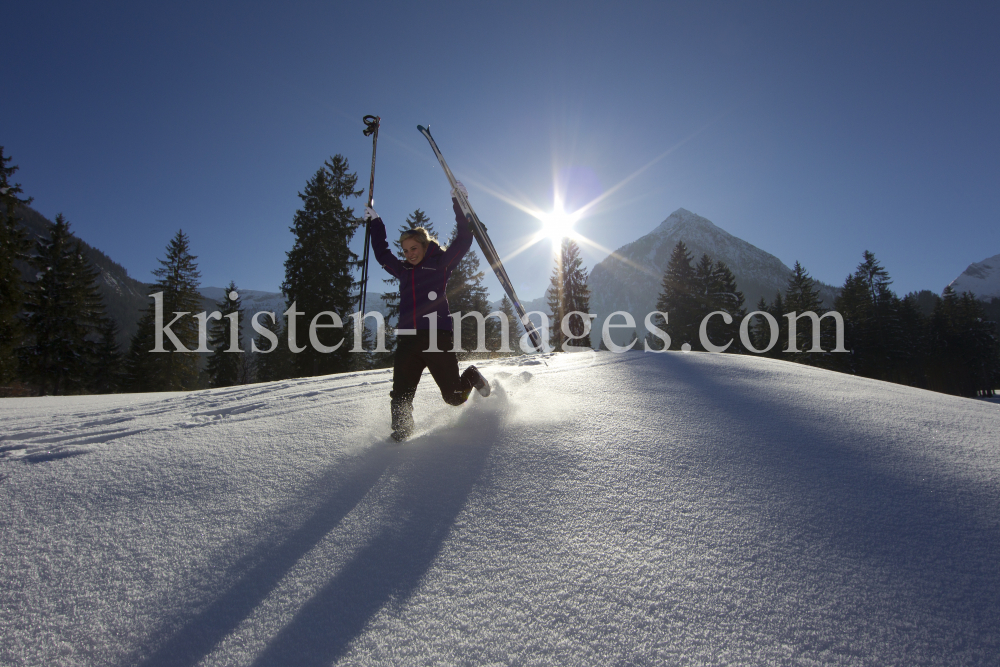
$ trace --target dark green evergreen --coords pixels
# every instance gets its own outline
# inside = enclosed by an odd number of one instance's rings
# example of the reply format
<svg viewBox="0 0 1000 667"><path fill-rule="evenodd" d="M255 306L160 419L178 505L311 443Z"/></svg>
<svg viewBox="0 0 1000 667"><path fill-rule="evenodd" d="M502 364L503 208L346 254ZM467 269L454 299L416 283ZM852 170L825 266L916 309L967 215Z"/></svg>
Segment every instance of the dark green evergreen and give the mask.
<svg viewBox="0 0 1000 667"><path fill-rule="evenodd" d="M68 221L59 213L48 238L39 239L29 262L38 277L29 287L25 307L29 334L19 351L21 374L39 393L57 395L87 391L95 367L98 333L105 324L103 305L96 283L98 274L84 258L80 242L70 234Z"/></svg>
<svg viewBox="0 0 1000 667"><path fill-rule="evenodd" d="M997 334L997 324L986 319L982 304L969 293L957 295L949 285L942 295L942 300L931 316L928 337L927 381L929 389L970 397L992 395L1000 378L1000 339Z"/></svg>
<svg viewBox="0 0 1000 667"><path fill-rule="evenodd" d="M98 336L94 350L94 363L92 373L89 382L89 389L95 393L102 394L115 393L121 391L124 379L123 372L123 357L118 343L119 327L112 318L106 316L98 332Z"/></svg>
<svg viewBox="0 0 1000 667"><path fill-rule="evenodd" d="M776 292L774 300L769 304L762 296L754 310L768 313L773 318L778 336L773 347L768 349L772 334L772 327L765 317L759 315L755 316L750 324L748 334L755 350L768 350L758 354L772 358L785 358L789 356L783 353L788 341L788 323L785 315L788 310L785 306L785 300L780 292Z"/></svg>
<svg viewBox="0 0 1000 667"><path fill-rule="evenodd" d="M550 285L546 293L547 304L553 317L550 327L549 343L554 351L562 351L564 344L568 342L575 347L590 347L589 322L579 315L569 316L568 328L572 335L573 340L569 341L562 329L562 323L566 316L574 312L590 314L588 279L587 273L583 266L578 245L572 239L564 238L550 280Z"/></svg>
<svg viewBox="0 0 1000 667"><path fill-rule="evenodd" d="M929 290L921 290L921 291L908 293L906 297L912 297L913 303L921 315L928 318L933 314L935 308L942 298L939 295Z"/></svg>
<svg viewBox="0 0 1000 667"><path fill-rule="evenodd" d="M480 313L484 318L491 312L487 290L483 282L486 275L480 269L480 262L476 250L470 249L456 265L449 278L446 289L448 302L451 313L467 314L474 312ZM478 322L474 316L463 319L461 327L454 332L456 342L460 340L462 351L458 355L460 359L479 358L487 354L474 352L478 346ZM485 342L496 338L499 324L496 318L486 318L485 323ZM449 243L454 242L458 231L456 226L451 235Z"/></svg>
<svg viewBox="0 0 1000 667"><path fill-rule="evenodd" d="M245 377L242 346L243 334L243 319L244 313L238 289L234 281L231 281L223 297L216 305L218 312L222 315L221 319L212 321L208 333L208 343L213 352L206 363L210 387L226 387L244 383ZM235 347L232 345L235 328Z"/></svg>
<svg viewBox="0 0 1000 667"><path fill-rule="evenodd" d="M738 352L742 350L742 345L739 340L739 325L746 312L744 306L744 294L739 290L733 273L724 262L714 262L705 253L694 268L699 288L697 295L699 328L704 318L715 312L724 312L733 319L728 325L722 316L716 314L706 322L706 334L710 343L721 348L731 341L726 352ZM696 331L696 342L692 344L693 349L703 349L699 336Z"/></svg>
<svg viewBox="0 0 1000 667"><path fill-rule="evenodd" d="M158 260L161 266L152 272L156 280L150 288L149 294L162 293L163 325L170 325L177 313L187 313L171 325L170 329L185 349L179 351L167 335L163 335L163 352L155 352L155 302L151 299L140 320L126 359L126 382L129 390L139 392L191 390L198 388L199 358L193 351L198 348L198 324L194 316L202 310L198 288L200 276L194 256L189 252L189 238L180 229L167 246L165 259Z"/></svg>
<svg viewBox="0 0 1000 667"><path fill-rule="evenodd" d="M292 377L292 356L287 346L287 336L281 324L282 320L279 313L275 319L263 314L258 321L262 323L264 328L272 333L276 338L277 343L273 344L262 334L258 334L254 341L254 345L258 351L253 353L253 362L256 382L267 382L287 379Z"/></svg>
<svg viewBox="0 0 1000 667"><path fill-rule="evenodd" d="M29 205L33 199L19 197L23 192L20 185L9 180L18 169L16 165L7 166L12 158L4 156L3 146L0 146L0 387L15 380L18 374L16 349L22 344L24 329L19 317L24 305L25 291L20 272L15 265L15 260L26 260L31 245L18 225L18 207Z"/></svg>
<svg viewBox="0 0 1000 667"><path fill-rule="evenodd" d="M819 317L826 312L819 297L819 290L814 288L815 282L801 264L796 260L785 293L782 318L785 330L780 341L783 352L789 349L787 336L788 320L784 315L794 313L798 316L811 311ZM810 318L803 317L796 320L796 337L795 346L799 351L785 354L790 360L813 365L822 365L827 352L810 352L813 347L813 325ZM824 344L824 330L821 325L820 348L825 351L832 350L834 344ZM826 332L833 328L832 323L826 325Z"/></svg>
<svg viewBox="0 0 1000 667"><path fill-rule="evenodd" d="M502 354L516 355L520 355L524 354L520 346L520 339L524 332L523 326L520 321L517 315L511 300L505 295L502 300L498 310L506 316L508 323L508 337L507 346L511 352ZM491 345L488 340L489 350L498 351L503 347L503 341L498 339L496 345ZM503 333L498 326L497 331L498 336Z"/></svg>
<svg viewBox="0 0 1000 667"><path fill-rule="evenodd" d="M293 341L296 349L305 348L291 356L295 376L313 376L347 371L352 368L351 350L353 346L350 315L358 306L352 271L358 264L358 258L348 245L361 222L346 202L351 198L360 196L364 190L355 190L357 175L350 172L347 159L338 154L327 161L309 180L300 196L303 207L296 212L291 227L295 240L285 262L285 279L281 288L287 302L296 304L297 312L304 313L294 322L295 333ZM325 352L312 346L309 337L310 324L317 315L324 312L335 312L342 320L343 328L318 328L316 338L321 346L334 347L343 342L335 351ZM322 316L317 323L321 325L330 325L335 322L328 316ZM291 334L292 327L286 321L284 329Z"/></svg>
<svg viewBox="0 0 1000 667"><path fill-rule="evenodd" d="M652 322L670 335L672 349L680 349L686 342L693 349L700 347L698 332L701 319L699 315L702 309L698 299L702 290L692 264L692 258L684 242L679 240L672 252L661 283L661 292L656 303L657 311L666 313L668 319L665 324L661 316L656 316Z"/></svg>

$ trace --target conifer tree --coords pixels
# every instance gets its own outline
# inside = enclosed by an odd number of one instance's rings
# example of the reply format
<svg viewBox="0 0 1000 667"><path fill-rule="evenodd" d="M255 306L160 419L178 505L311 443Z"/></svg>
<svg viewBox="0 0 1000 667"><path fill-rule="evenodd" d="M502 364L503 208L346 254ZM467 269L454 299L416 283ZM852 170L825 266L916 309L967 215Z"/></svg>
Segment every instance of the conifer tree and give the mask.
<svg viewBox="0 0 1000 667"><path fill-rule="evenodd" d="M456 265L449 278L446 289L448 302L451 313L459 313L463 315L477 311L485 318L490 311L488 292L483 282L485 275L480 269L479 259L475 250L470 249ZM464 359L478 356L475 352L478 346L478 322L473 316L462 320L461 328L454 331L455 342L461 342L461 348L464 352L459 353L459 357ZM484 334L487 341L496 337L496 331L499 326L496 318L487 318L485 322ZM457 225L451 234L449 245L456 239L458 230Z"/></svg>
<svg viewBox="0 0 1000 667"><path fill-rule="evenodd" d="M515 355L523 355L519 342L522 335L524 335L524 330L510 299L505 295L502 300L500 305L499 312L503 313L506 317L508 322L508 337L507 346L511 351L506 354ZM499 341L499 345L495 347L490 346L490 350L499 350L503 345L503 341Z"/></svg>
<svg viewBox="0 0 1000 667"><path fill-rule="evenodd" d="M561 245L546 294L547 304L553 317L550 329L550 345L553 350L562 350L566 342L575 347L590 347L590 334L583 335L584 331L590 329L590 322L586 322L580 315L572 315L568 321L568 327L574 340L569 341L562 329L562 322L567 315L574 312L590 314L589 300L590 292L587 286L588 276L583 266L578 245L572 239L564 238Z"/></svg>
<svg viewBox="0 0 1000 667"><path fill-rule="evenodd" d="M748 336L752 345L755 350L762 351L766 349L770 341L771 332L769 324L763 316L757 315L751 321L748 328ZM771 314L770 306L765 298L761 297L755 308L755 312L765 312ZM755 354L764 354L771 357L772 349L765 353L755 352Z"/></svg>
<svg viewBox="0 0 1000 667"><path fill-rule="evenodd" d="M899 335L895 351L899 370L894 381L907 385L926 388L926 377L924 366L928 352L927 343L927 318L922 315L916 296L909 294L898 302L898 329ZM839 357L849 355L835 355Z"/></svg>
<svg viewBox="0 0 1000 667"><path fill-rule="evenodd" d="M92 373L88 385L90 390L99 394L106 394L115 393L121 390L123 380L122 369L123 358L117 340L119 330L117 324L109 317L105 317L100 327L94 351L94 360Z"/></svg>
<svg viewBox="0 0 1000 667"><path fill-rule="evenodd" d="M807 312L813 312L820 316L825 312L818 297L819 290L814 288L815 282L801 264L797 260L785 291L784 310L780 318L787 332L788 320L784 315L790 313L798 315ZM814 365L820 364L823 355L819 353L811 353L813 336L811 318L801 318L796 321L796 348L801 352L785 354L789 360ZM831 346L821 344L821 348L825 350L831 349ZM787 345L787 336L781 339ZM821 342L823 338L821 329Z"/></svg>
<svg viewBox="0 0 1000 667"><path fill-rule="evenodd" d="M44 394L62 394L82 391L88 385L94 365L97 331L104 322L103 304L96 285L97 271L90 267L83 255L81 243L71 237L68 221L59 213L47 239L37 241L35 253L29 260L39 279L31 285L25 306L31 338L19 351L23 375Z"/></svg>
<svg viewBox="0 0 1000 667"><path fill-rule="evenodd" d="M656 316L653 323L670 334L672 347L679 348L687 342L694 350L699 344L698 330L700 323L699 286L697 277L691 263L692 257L683 241L679 241L673 250L661 283L661 291L656 304L657 310L668 314L668 320L665 324L662 317Z"/></svg>
<svg viewBox="0 0 1000 667"><path fill-rule="evenodd" d="M949 285L945 290L930 320L929 339L930 354L927 361L929 389L970 397L991 393L1000 368L1000 344L995 323L987 320L981 304L969 292L958 296Z"/></svg>
<svg viewBox="0 0 1000 667"><path fill-rule="evenodd" d="M869 308L867 288L855 274L849 274L834 303L836 310L844 317L845 329L845 346L850 353L838 355L834 358L834 369L851 374L864 375L866 370L865 347L865 323Z"/></svg>
<svg viewBox="0 0 1000 667"><path fill-rule="evenodd" d="M848 356L834 359L835 368L867 377L896 382L904 375L911 374L913 360L909 352L916 340L907 342L907 333L902 329L900 319L901 302L889 287L892 282L888 273L876 259L873 253L865 251L861 262L854 274L848 277L834 305L845 321L845 345L852 353Z"/></svg>
<svg viewBox="0 0 1000 667"><path fill-rule="evenodd" d="M131 391L143 392L188 390L198 388L198 356L192 353L198 346L198 324L193 315L201 310L201 297L198 291L200 276L194 256L189 252L189 238L180 229L167 246L165 259L158 260L161 266L152 273L157 279L150 288L150 294L161 293L163 321L170 329L185 349L179 351L166 335L162 336L164 352L153 352L155 345L155 302L149 304L141 317L126 360L126 381ZM171 326L176 313L189 313L177 319Z"/></svg>
<svg viewBox="0 0 1000 667"><path fill-rule="evenodd" d="M717 346L722 346L731 341L727 352L739 352L742 347L738 337L739 324L745 314L743 293L739 291L733 273L723 261L713 263L708 255L704 254L695 268L695 272L699 285L697 317L699 324L713 312L725 312L732 318L731 324L726 324L724 318L717 316L710 318L706 325L706 333L710 342ZM699 335L697 341L692 347L696 349L702 349Z"/></svg>
<svg viewBox="0 0 1000 667"><path fill-rule="evenodd" d="M20 273L14 260L26 260L30 245L18 224L17 208L31 203L32 199L17 197L24 192L20 185L9 180L18 169L17 165L7 166L12 158L4 156L3 146L0 146L0 386L13 381L17 375L17 359L16 350L20 346L24 332L19 316L23 308L25 295Z"/></svg>
<svg viewBox="0 0 1000 667"><path fill-rule="evenodd" d="M288 303L295 303L300 315L295 323L294 346L302 351L292 356L294 372L299 376L311 376L348 371L352 366L351 351L350 316L356 304L352 271L358 259L348 245L360 223L351 207L346 205L349 198L360 196L364 190L354 190L358 175L349 172L348 160L339 154L326 161L307 183L300 197L304 205L295 214L291 230L295 236L293 248L287 253L282 291ZM325 352L313 346L309 338L310 323L322 312L332 312L340 316L343 328L321 328L335 323L329 316L323 316L317 321L316 338L323 347L334 347L343 342L335 351ZM290 334L292 329L287 321L283 329Z"/></svg>
<svg viewBox="0 0 1000 667"><path fill-rule="evenodd" d="M287 335L282 326L280 313L274 320L268 316L261 316L259 320L266 330L270 331L274 336L276 341L273 345L263 334L259 334L254 341L254 345L259 352L254 353L254 368L257 382L268 382L292 378L292 356L287 346Z"/></svg>
<svg viewBox="0 0 1000 667"><path fill-rule="evenodd" d="M762 296L755 310L769 313L775 321L778 335L775 345L760 355L772 358L784 358L789 357L782 352L788 340L788 322L784 316L787 311L785 301L780 292L776 292L774 301L769 304ZM770 343L772 332L771 324L762 316L756 316L751 324L749 336L756 350L765 350Z"/></svg>
<svg viewBox="0 0 1000 667"><path fill-rule="evenodd" d="M227 387L239 384L243 373L243 355L242 347L243 333L243 313L242 303L237 286L231 281L222 299L215 305L222 317L218 320L213 320L208 332L208 343L213 352L207 363L210 387ZM234 337L237 351L231 351Z"/></svg>

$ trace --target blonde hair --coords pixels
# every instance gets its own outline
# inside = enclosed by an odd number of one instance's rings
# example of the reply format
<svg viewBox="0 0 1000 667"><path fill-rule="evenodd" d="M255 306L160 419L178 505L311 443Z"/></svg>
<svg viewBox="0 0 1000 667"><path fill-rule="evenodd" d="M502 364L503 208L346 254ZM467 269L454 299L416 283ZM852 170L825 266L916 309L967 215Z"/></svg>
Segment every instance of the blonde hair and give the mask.
<svg viewBox="0 0 1000 667"><path fill-rule="evenodd" d="M400 246L406 239L413 238L426 249L431 241L437 241L434 237L430 235L428 231L423 227L415 227L401 233L399 240Z"/></svg>

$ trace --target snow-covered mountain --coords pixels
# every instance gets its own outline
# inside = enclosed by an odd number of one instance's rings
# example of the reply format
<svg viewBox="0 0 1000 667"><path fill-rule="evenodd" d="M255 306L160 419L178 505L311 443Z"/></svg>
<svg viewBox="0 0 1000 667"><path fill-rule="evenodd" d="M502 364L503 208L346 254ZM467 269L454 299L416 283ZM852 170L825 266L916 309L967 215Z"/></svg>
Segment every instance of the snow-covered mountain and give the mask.
<svg viewBox="0 0 1000 667"><path fill-rule="evenodd" d="M752 310L762 296L770 302L778 290L783 293L793 271L776 257L728 233L705 218L680 207L650 233L620 248L592 268L588 284L591 290L591 312L599 314L594 327L598 328L608 313L621 310L632 313L641 329L640 338L644 335L642 320L648 312L655 310L655 304L661 289L661 282L672 252L678 241L684 242L696 263L705 252L715 261L723 261L731 268L745 297L748 310ZM820 296L830 308L836 295L836 288L818 283ZM629 335L619 334L625 341Z"/></svg>
<svg viewBox="0 0 1000 667"><path fill-rule="evenodd" d="M297 665L995 665L1000 635L1000 440L1000 406L752 356L674 353L536 355L476 363L496 386L493 395L456 408L446 405L426 374L415 398L417 436L401 446L388 442L390 372L382 370L185 393L0 399L0 665L37 665Z"/></svg>
<svg viewBox="0 0 1000 667"><path fill-rule="evenodd" d="M994 297L1000 297L1000 253L980 262L971 264L964 272L948 285L958 293L970 292L980 299L988 300Z"/></svg>

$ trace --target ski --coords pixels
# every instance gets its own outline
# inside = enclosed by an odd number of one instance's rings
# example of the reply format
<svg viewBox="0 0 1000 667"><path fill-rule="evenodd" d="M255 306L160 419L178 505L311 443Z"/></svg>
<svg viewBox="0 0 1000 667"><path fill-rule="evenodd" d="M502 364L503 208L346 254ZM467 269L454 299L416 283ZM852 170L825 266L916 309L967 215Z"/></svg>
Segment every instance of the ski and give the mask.
<svg viewBox="0 0 1000 667"><path fill-rule="evenodd" d="M418 129L428 141L447 177L462 209L471 222L473 234L490 266L493 270L507 295L511 300L516 311L535 349L542 350L542 339L540 334L530 321L525 318L525 311L518 298L496 250L488 234L485 226L478 217L465 195L456 187L457 181L447 164L428 127L417 125Z"/></svg>

